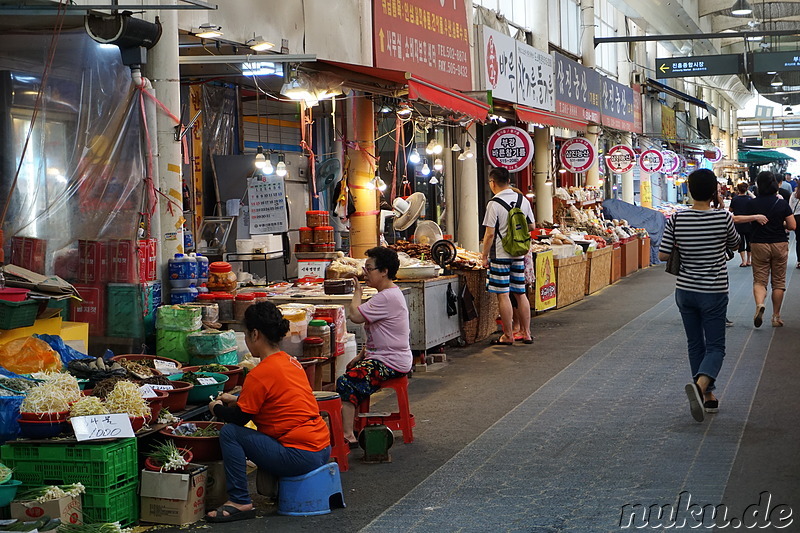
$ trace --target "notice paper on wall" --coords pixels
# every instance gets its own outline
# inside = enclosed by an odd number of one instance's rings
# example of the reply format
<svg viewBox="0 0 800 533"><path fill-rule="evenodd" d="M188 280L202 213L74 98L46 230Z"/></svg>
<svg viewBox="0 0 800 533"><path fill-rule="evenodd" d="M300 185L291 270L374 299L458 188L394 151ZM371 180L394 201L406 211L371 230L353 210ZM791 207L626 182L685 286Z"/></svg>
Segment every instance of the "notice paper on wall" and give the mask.
<svg viewBox="0 0 800 533"><path fill-rule="evenodd" d="M288 222L284 182L282 178L275 176L266 176L248 179L248 201L250 213L250 235L282 233L288 231Z"/></svg>

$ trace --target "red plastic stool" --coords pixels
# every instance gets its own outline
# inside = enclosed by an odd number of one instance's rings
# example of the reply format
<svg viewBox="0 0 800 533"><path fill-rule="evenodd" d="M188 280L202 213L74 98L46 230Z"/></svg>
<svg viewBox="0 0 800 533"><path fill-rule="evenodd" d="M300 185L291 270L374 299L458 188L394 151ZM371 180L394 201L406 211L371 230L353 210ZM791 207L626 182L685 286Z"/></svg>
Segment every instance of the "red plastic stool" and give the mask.
<svg viewBox="0 0 800 533"><path fill-rule="evenodd" d="M355 422L355 430L360 431L368 424L383 424L393 431L401 431L403 435L404 443L413 443L413 435L412 428L416 426L414 416L410 411L408 397L408 376L402 376L404 377L387 380L382 383L380 389L390 388L395 391L397 399L399 412L395 412L391 413L387 416L382 416L377 413L374 416L369 413L370 405L370 401L369 397L362 401L358 407L358 416Z"/></svg>
<svg viewBox="0 0 800 533"><path fill-rule="evenodd" d="M342 405L340 397L337 393L322 391L314 391L320 413L327 413L330 423L331 457L339 464L339 470L343 472L349 470L348 456L350 452L350 447L344 438L341 413Z"/></svg>

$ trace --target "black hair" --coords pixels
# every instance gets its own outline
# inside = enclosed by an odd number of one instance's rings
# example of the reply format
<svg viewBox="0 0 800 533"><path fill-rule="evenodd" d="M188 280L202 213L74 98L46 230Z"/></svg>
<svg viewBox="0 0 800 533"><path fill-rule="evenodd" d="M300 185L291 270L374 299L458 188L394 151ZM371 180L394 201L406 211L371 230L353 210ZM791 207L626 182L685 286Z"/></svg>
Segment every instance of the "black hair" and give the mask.
<svg viewBox="0 0 800 533"><path fill-rule="evenodd" d="M375 267L381 270L386 270L389 279L394 279L399 268L400 264L397 252L391 249L383 247L374 247L365 252L366 256L374 259Z"/></svg>
<svg viewBox="0 0 800 533"><path fill-rule="evenodd" d="M499 185L505 186L510 183L510 175L508 170L504 168L500 167L493 167L488 176Z"/></svg>
<svg viewBox="0 0 800 533"><path fill-rule="evenodd" d="M266 338L270 342L275 345L279 344L280 342L289 331L290 325L289 321L285 319L278 308L272 302L260 302L248 307L245 312L244 319L244 324L248 331L257 330L261 332Z"/></svg>
<svg viewBox="0 0 800 533"><path fill-rule="evenodd" d="M737 184L737 189L738 193L742 195L747 193L749 186L748 188L748 183L744 182L741 182Z"/></svg>
<svg viewBox="0 0 800 533"><path fill-rule="evenodd" d="M774 174L770 171L761 171L757 176L756 181L758 189L758 195L761 196L775 195L778 191L779 186Z"/></svg>
<svg viewBox="0 0 800 533"><path fill-rule="evenodd" d="M710 169L698 169L689 174L688 179L688 187L692 198L698 201L708 201L712 200L716 197L718 188L717 179L716 175Z"/></svg>

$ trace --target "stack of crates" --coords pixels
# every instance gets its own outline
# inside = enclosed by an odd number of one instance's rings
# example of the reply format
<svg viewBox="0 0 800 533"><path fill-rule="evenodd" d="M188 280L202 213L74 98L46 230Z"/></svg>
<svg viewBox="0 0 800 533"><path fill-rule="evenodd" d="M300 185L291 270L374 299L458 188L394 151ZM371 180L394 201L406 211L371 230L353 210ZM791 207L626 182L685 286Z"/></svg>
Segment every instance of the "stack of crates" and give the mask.
<svg viewBox="0 0 800 533"><path fill-rule="evenodd" d="M137 446L137 438L125 438L101 444L54 443L50 444L15 441L0 447L0 461L14 471L14 478L22 481L24 489L48 485L62 485L80 482L87 488L82 498L84 519L86 523L119 521L123 528L136 523L139 515Z"/></svg>
<svg viewBox="0 0 800 533"><path fill-rule="evenodd" d="M150 344L155 342L155 330L156 308L161 305L161 281L152 281L138 284L122 283L108 283L106 335L110 337L130 338L147 340Z"/></svg>

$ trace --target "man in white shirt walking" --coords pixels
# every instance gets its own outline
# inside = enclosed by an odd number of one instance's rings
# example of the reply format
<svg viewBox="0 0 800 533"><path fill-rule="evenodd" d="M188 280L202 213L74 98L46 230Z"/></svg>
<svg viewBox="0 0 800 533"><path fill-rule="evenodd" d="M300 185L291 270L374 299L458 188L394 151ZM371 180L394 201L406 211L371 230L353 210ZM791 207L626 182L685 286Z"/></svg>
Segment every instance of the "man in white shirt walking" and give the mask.
<svg viewBox="0 0 800 533"><path fill-rule="evenodd" d="M512 189L508 170L503 168L493 168L489 174L489 185L494 196L488 204L483 222L485 231L482 248L483 266L489 269L489 292L497 294L500 314L503 327L503 335L491 344L512 345L514 341L514 335L512 325L513 310L509 292L516 298L520 324L520 332L523 344L532 344L530 329L530 304L526 296L524 269L524 255L513 257L506 252L501 241L508 231L508 210L517 206L526 216L529 230L534 229L534 215L530 204L526 198Z"/></svg>

